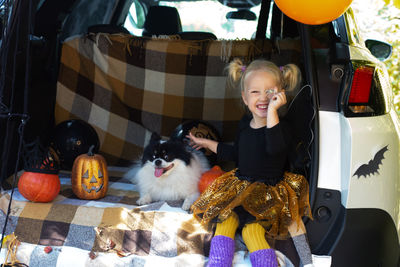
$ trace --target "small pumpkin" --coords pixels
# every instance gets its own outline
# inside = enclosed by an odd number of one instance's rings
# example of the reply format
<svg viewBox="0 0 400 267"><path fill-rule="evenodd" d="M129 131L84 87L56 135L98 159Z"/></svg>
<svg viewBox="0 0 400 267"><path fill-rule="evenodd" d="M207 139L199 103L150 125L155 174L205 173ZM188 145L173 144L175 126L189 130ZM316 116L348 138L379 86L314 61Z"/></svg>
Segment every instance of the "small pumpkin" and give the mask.
<svg viewBox="0 0 400 267"><path fill-rule="evenodd" d="M29 200L33 202L50 202L56 198L60 191L60 180L58 174L40 173L41 172L24 171L24 172L19 179L18 185L18 189L22 196Z"/></svg>
<svg viewBox="0 0 400 267"><path fill-rule="evenodd" d="M93 153L94 146L92 145L89 149L88 153L79 155L74 161L72 169L71 177L71 181L72 189L74 193L78 198L83 199L90 199L90 200L103 198L106 194L108 189L108 178L107 163L102 155Z"/></svg>
<svg viewBox="0 0 400 267"><path fill-rule="evenodd" d="M218 165L215 165L209 170L203 173L198 183L198 188L200 193L201 193L217 178L225 173Z"/></svg>

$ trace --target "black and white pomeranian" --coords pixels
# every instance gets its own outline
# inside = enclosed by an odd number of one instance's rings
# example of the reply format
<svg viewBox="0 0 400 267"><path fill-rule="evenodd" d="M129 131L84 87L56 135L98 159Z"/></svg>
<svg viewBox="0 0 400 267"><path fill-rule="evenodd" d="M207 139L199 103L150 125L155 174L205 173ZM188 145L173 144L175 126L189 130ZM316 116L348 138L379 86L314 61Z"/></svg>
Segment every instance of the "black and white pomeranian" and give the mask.
<svg viewBox="0 0 400 267"><path fill-rule="evenodd" d="M154 201L170 201L184 199L182 209L188 210L193 203L199 196L198 186L198 182L202 174L209 169L209 163L203 153L192 148L179 139L162 140L158 133L153 133L149 143L144 150L141 162L132 167L125 176L133 183L138 185L140 197L137 201L138 206L150 203Z"/></svg>

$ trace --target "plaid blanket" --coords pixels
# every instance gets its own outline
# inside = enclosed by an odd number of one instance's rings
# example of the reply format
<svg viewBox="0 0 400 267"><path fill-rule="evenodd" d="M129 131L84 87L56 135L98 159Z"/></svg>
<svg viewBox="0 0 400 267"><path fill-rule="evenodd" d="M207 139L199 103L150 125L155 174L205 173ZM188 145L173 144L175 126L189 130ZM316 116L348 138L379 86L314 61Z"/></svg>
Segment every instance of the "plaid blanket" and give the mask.
<svg viewBox="0 0 400 267"><path fill-rule="evenodd" d="M205 40L201 41L150 39L129 35L100 33L72 38L64 42L58 80L55 113L56 123L73 118L78 118L88 122L97 130L101 144L100 151L110 165L125 166L138 158L149 138L150 132L154 131L164 136L169 136L178 125L189 120L202 120L211 124L218 132L224 142L230 142L234 140L237 124L243 113L240 102L240 90L227 82L225 69L229 61L237 56L246 62L261 57L272 60L279 65L300 62L301 48L299 40L286 40L273 43L268 40Z"/></svg>
<svg viewBox="0 0 400 267"><path fill-rule="evenodd" d="M100 267L126 266L145 267L161 266L172 267L203 267L207 262L214 225L202 226L192 215L181 209L184 200L165 202L156 202L141 206L136 204L139 194L135 185L120 177L126 171L121 168L110 167L109 188L105 197L97 200L84 200L76 198L72 191L70 181L70 174L65 172L60 174L61 188L60 193L52 203L35 203L28 201L15 189L5 235L14 233L22 244L18 245L16 256L19 261L31 267L71 267L87 266ZM291 267L298 266L298 256L291 239L270 241L275 250L282 267ZM235 253L232 266L239 267L247 267L251 265L247 249L238 230L235 240ZM10 197L8 190L0 193L0 225L4 225ZM319 258L320 265L314 262L315 266L330 267L330 258ZM6 251L3 245L0 255L0 263L4 263ZM49 254L45 251L50 246L52 250Z"/></svg>
<svg viewBox="0 0 400 267"><path fill-rule="evenodd" d="M93 201L77 199L73 194L68 176L63 176L61 180L62 186L60 193L52 203L34 203L27 201L15 190L11 211L6 231L6 234L14 233L22 244L18 249L17 258L30 266L97 266L101 263L107 266L119 266L120 262L132 264L129 266L149 266L163 258L165 263L161 266L203 266L205 258L208 253L210 240L212 235L211 227L206 228L195 221L194 217L180 209L182 201L168 202L158 202L143 206L137 206L136 201L139 196L134 185L122 179L111 181L106 197ZM7 210L10 195L4 191L0 198L0 225L4 225L5 214ZM48 254L43 249L47 246L51 246L54 250Z"/></svg>

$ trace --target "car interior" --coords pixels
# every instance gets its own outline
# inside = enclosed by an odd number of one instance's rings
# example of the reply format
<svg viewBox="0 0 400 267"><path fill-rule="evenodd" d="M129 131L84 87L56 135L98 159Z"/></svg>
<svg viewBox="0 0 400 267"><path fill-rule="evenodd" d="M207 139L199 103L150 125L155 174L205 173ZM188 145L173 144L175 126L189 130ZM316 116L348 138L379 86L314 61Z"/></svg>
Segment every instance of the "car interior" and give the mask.
<svg viewBox="0 0 400 267"><path fill-rule="evenodd" d="M297 23L283 14L275 5L257 2L250 5L245 1L223 2L224 6L233 7L223 15L237 23L253 23L253 31L247 30L247 38L233 38L222 36L208 28L192 28L184 29L183 16L175 7L161 6L156 3L141 5L137 2L120 6L111 1L100 5L98 1L83 1L71 6L72 1L66 1L61 4L45 0L39 5L35 18L34 37L32 41L32 71L27 78L32 79L28 107L15 100L24 96L25 79L5 82L15 83L16 91L11 99L20 110L28 109L30 117L25 130L25 142L31 142L39 136L44 144L51 143L54 126L71 119L79 119L87 122L95 128L101 143L99 152L105 157L109 166L127 167L139 158L152 131L167 137L181 124L187 121L205 121L216 129L222 141L233 142L237 125L245 111L241 105L240 89L226 80L226 65L235 57L241 58L247 63L256 58L266 58L281 66L290 63L298 64L302 72L303 83L298 92L287 92L291 101L284 112L296 129L296 142L288 166L290 170L305 174L309 180L311 204L316 184L314 177L317 169L315 152L316 148L316 95L314 76L329 84L324 77L329 76L330 70L328 65L321 63L329 58L329 39L334 36L332 26L328 24L317 27L306 27ZM311 47L321 52L320 62L322 67L317 71L309 61ZM133 5L143 12L136 12L135 26L142 30L136 34L129 25L129 11ZM15 55L16 68L23 73L23 58ZM5 136L9 148L18 141L15 137ZM7 177L14 171L10 163L7 170L3 170ZM11 152L8 161L15 162L17 155ZM4 179L5 188L10 185L10 179ZM92 16L83 16L93 8ZM223 25L234 34L228 23ZM116 10L113 15L103 10ZM254 6L258 7L258 11L250 11ZM16 123L7 127L16 127Z"/></svg>
<svg viewBox="0 0 400 267"><path fill-rule="evenodd" d="M33 140L38 136L46 143L51 141L51 129L62 121L70 119L81 119L90 123L100 135L101 145L100 152L104 154L110 165L128 166L139 157L150 132L155 131L167 138L185 120L203 120L215 127L224 142L233 142L237 123L245 112L240 103L240 93L237 86L227 83L225 68L228 62L237 56L247 62L260 57L268 59L280 66L290 63L298 64L304 77L302 86L309 85L308 93L300 93L297 102L307 102L307 108L296 104L291 105L291 119L299 134L296 149L304 150L288 165L312 179L311 162L312 146L315 134L315 123L316 90L309 89L318 86L313 77L318 77L318 82L331 83L330 95L338 90L338 83L325 78L330 72L328 64L318 64L318 73L311 63L305 49L308 45L322 52L323 60L329 55L328 39L335 35L330 24L306 28L286 16L271 2L224 1L216 4L231 7L225 16L236 23L246 23L252 19L255 26L252 38L226 39L207 29L184 29L178 9L174 7L152 3L135 1L117 5L111 1L99 6L96 1L83 1L71 6L72 0L59 5L51 1L44 1L39 5L35 19L33 48L31 101L28 108L32 114L27 127L27 140ZM131 27L126 23L132 15L136 16L136 26L143 29L140 37L127 30ZM81 15L91 9L107 14L101 17L94 14L90 18ZM23 80L15 81L19 95L23 92ZM296 109L309 109L301 119ZM289 99L294 99L299 92L288 92ZM58 9L65 19L54 15ZM332 102L332 96L320 103ZM103 10L115 9L114 15ZM254 6L259 7L258 12L251 11ZM313 37L307 40L305 32ZM131 11L133 5L136 11L134 15ZM256 14L256 18L248 15L249 13ZM101 120L105 116L109 119Z"/></svg>

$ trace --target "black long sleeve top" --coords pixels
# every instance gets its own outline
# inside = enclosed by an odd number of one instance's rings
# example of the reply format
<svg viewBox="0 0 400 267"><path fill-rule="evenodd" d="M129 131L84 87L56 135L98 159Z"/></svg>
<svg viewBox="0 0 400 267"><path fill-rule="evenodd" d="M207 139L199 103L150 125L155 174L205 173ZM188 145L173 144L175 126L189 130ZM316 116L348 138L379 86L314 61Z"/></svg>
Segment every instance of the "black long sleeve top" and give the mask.
<svg viewBox="0 0 400 267"><path fill-rule="evenodd" d="M234 161L238 169L237 174L252 182L257 181L261 181L267 184L273 185L282 179L284 169L286 162L289 145L291 141L290 134L290 125L285 121L281 119L278 124L271 128L264 127L256 129L250 127L251 116L246 115L240 120L237 136L234 145L219 143L217 149L217 158L220 160Z"/></svg>

